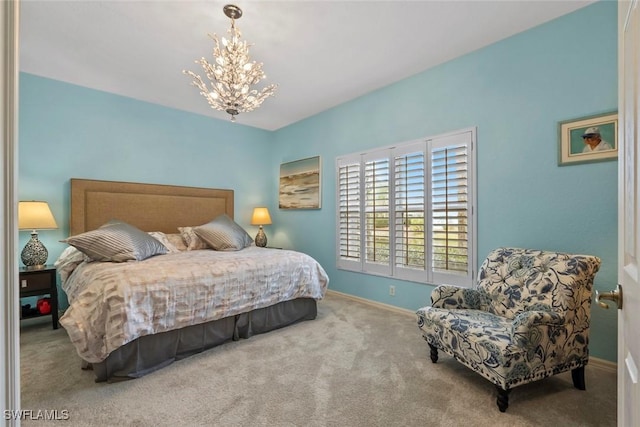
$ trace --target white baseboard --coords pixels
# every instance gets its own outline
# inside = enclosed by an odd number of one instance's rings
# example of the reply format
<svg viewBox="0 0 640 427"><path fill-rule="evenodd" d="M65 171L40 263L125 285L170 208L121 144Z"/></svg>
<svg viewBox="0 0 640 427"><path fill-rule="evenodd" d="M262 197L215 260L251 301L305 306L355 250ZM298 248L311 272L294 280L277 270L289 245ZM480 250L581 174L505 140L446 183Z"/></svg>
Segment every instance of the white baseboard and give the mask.
<svg viewBox="0 0 640 427"><path fill-rule="evenodd" d="M375 301L352 295L340 292L334 290L328 289L326 294L331 294L335 295L363 303L372 306L380 308L409 316L416 317L415 311L413 311L395 306Z"/></svg>
<svg viewBox="0 0 640 427"><path fill-rule="evenodd" d="M617 373L617 363L602 359L589 356L589 364L586 366L591 366L598 369L611 373Z"/></svg>
<svg viewBox="0 0 640 427"><path fill-rule="evenodd" d="M410 310L379 302L348 294L329 289L328 289L326 294L334 295L349 299L372 306L391 311L401 314L413 317L416 317L415 311ZM617 363L602 359L590 356L589 359L589 366L608 372L617 372Z"/></svg>

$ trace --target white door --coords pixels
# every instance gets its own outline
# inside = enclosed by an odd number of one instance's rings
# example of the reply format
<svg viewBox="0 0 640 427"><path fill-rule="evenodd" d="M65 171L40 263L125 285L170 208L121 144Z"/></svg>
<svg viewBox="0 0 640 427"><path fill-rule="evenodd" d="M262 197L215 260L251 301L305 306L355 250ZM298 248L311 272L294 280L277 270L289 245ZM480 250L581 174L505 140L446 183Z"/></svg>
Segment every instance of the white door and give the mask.
<svg viewBox="0 0 640 427"><path fill-rule="evenodd" d="M618 181L619 193L619 202L618 277L621 285L623 300L619 301L618 326L618 426L640 426L640 387L638 383L638 370L640 366L640 335L637 330L640 326L640 280L639 276L640 258L640 205L640 183L638 171L639 133L639 98L640 76L639 60L640 44L640 0L618 2L619 54L619 177Z"/></svg>

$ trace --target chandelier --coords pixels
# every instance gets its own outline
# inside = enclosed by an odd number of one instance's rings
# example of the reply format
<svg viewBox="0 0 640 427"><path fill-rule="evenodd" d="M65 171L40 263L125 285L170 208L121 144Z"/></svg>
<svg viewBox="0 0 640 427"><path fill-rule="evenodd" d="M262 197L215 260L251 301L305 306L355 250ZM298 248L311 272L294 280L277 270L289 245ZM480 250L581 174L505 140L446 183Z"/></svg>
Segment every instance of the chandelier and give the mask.
<svg viewBox="0 0 640 427"><path fill-rule="evenodd" d="M235 116L242 112L249 112L259 107L265 99L274 94L277 85L272 84L259 91L251 86L257 84L266 77L261 64L250 60L249 53L249 46L246 41L241 41L241 32L235 25L235 20L242 16L242 11L239 7L230 4L224 6L223 10L226 16L231 18L230 39L222 37L221 43L216 35L210 36L215 42L213 51L214 63L210 63L203 57L195 62L201 64L210 83L209 87L198 74L183 69L183 73L193 78L192 85L196 86L212 108L231 114L231 121L235 122Z"/></svg>

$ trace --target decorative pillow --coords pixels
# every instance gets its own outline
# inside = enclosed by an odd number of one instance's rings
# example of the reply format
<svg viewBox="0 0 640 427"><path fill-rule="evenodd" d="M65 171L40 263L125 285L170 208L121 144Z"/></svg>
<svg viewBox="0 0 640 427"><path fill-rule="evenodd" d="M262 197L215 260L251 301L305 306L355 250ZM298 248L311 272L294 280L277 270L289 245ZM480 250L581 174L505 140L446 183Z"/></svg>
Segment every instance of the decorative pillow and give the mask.
<svg viewBox="0 0 640 427"><path fill-rule="evenodd" d="M171 243L178 251L182 252L187 250L187 245L186 245L182 236L180 233L170 233L165 235L169 243Z"/></svg>
<svg viewBox="0 0 640 427"><path fill-rule="evenodd" d="M242 227L237 224L229 217L224 213L208 223L194 228L195 233L213 249L221 251L233 251L240 250L252 244L253 240Z"/></svg>
<svg viewBox="0 0 640 427"><path fill-rule="evenodd" d="M161 232L149 232L148 234L152 237L154 238L164 245L167 250L168 253L178 253L181 251L176 247L175 247L173 243L169 240L167 235L165 233Z"/></svg>
<svg viewBox="0 0 640 427"><path fill-rule="evenodd" d="M124 262L130 260L143 260L155 255L168 253L166 247L148 234L131 225L121 222L111 221L98 229L72 236L61 241L75 247L95 261Z"/></svg>
<svg viewBox="0 0 640 427"><path fill-rule="evenodd" d="M186 246L186 250L190 250L208 249L207 245L195 232L193 227L178 227L178 229Z"/></svg>

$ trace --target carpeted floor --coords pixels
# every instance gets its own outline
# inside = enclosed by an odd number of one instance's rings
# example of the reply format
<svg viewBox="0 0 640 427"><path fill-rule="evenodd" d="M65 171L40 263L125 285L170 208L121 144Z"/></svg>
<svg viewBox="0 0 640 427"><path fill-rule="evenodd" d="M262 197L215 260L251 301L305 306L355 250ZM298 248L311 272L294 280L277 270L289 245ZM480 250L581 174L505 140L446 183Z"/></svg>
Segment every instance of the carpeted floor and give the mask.
<svg viewBox="0 0 640 427"><path fill-rule="evenodd" d="M569 372L516 388L510 393L510 405L506 413L500 413L496 405L493 385L444 354L436 365L429 361L428 348L421 336L414 317L368 305L331 293L319 305L319 318L245 340L228 343L179 362L139 379L111 384L94 382L93 372L80 370L80 362L63 329L53 331L47 318L23 323L21 331L21 370L22 410L68 411L69 420L51 421L24 419L21 425L108 426L482 426L616 426L616 374L590 365L586 369L586 392L574 389Z"/></svg>

